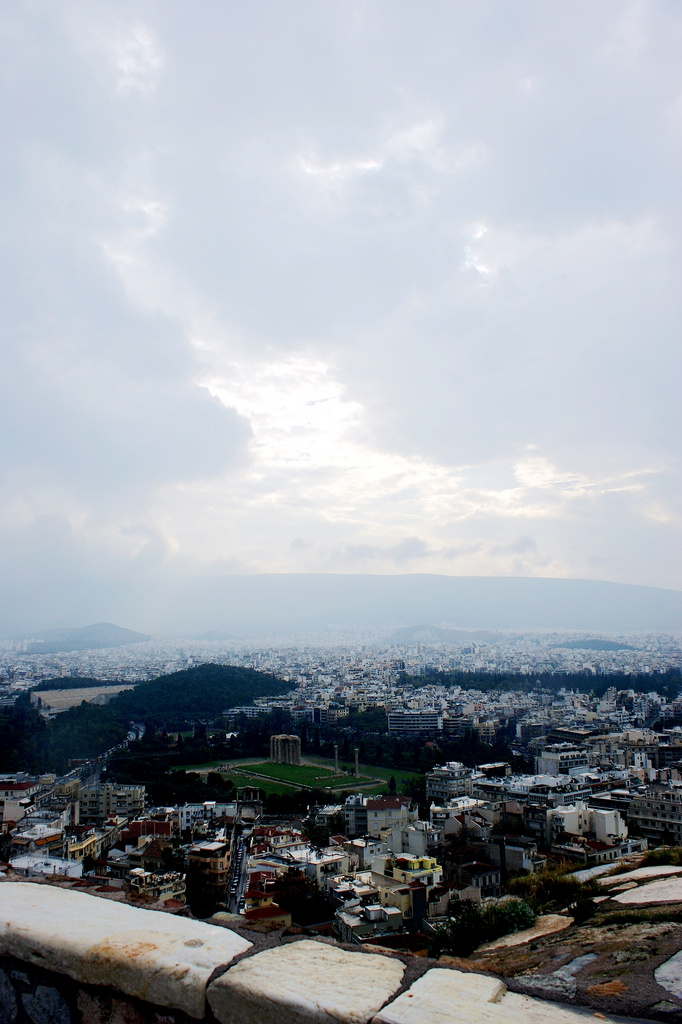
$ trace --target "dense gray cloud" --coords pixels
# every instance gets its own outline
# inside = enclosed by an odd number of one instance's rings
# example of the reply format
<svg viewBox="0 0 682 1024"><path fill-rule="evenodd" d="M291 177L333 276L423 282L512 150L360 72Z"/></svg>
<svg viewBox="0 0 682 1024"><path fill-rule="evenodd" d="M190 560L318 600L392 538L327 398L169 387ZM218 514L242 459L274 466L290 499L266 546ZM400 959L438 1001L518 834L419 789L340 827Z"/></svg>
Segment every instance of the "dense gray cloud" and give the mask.
<svg viewBox="0 0 682 1024"><path fill-rule="evenodd" d="M26 1L2 10L4 341L0 399L3 547L8 574L28 595L56 576L76 591L104 594L111 579L112 608L126 608L142 572L157 581L224 572L422 572L589 577L680 588L679 384L680 262L679 154L682 137L681 11L669 2L410 4L401 2L119 3Z"/></svg>

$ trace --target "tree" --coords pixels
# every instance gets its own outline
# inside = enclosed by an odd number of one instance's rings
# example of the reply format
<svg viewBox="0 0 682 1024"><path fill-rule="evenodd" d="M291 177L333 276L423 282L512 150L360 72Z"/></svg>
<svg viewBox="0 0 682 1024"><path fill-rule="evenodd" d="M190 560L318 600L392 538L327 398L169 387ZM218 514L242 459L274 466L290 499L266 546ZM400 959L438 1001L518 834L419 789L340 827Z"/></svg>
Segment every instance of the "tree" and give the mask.
<svg viewBox="0 0 682 1024"><path fill-rule="evenodd" d="M436 929L436 935L429 947L429 956L437 957L443 954L466 957L479 945L504 935L532 927L535 921L535 914L529 905L521 900L508 900L498 903L481 906L468 900L451 902L449 920Z"/></svg>
<svg viewBox="0 0 682 1024"><path fill-rule="evenodd" d="M329 819L330 834L341 835L345 835L346 823L346 818L342 810L331 815Z"/></svg>
<svg viewBox="0 0 682 1024"><path fill-rule="evenodd" d="M82 870L83 874L87 874L91 872L95 869L96 862L94 857L90 854L86 854L83 858L82 863Z"/></svg>

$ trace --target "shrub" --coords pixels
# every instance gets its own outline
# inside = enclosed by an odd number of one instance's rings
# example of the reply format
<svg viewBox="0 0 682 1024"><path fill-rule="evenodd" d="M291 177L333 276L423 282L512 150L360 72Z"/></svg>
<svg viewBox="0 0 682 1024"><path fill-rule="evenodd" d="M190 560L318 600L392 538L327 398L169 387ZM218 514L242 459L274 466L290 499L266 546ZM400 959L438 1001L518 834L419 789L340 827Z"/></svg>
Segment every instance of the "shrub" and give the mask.
<svg viewBox="0 0 682 1024"><path fill-rule="evenodd" d="M648 851L642 865L653 865L657 866L664 865L678 865L682 864L682 847L664 846Z"/></svg>
<svg viewBox="0 0 682 1024"><path fill-rule="evenodd" d="M536 913L556 912L574 904L579 900L589 898L596 894L597 888L594 882L583 883L565 873L563 867L551 866L542 871L514 878L509 881L509 892L525 900Z"/></svg>
<svg viewBox="0 0 682 1024"><path fill-rule="evenodd" d="M449 920L437 928L436 934L429 947L429 955L437 957L444 954L465 957L481 944L511 933L531 927L535 921L535 914L526 901L515 899L507 899L500 903L481 906L468 900L454 903L451 908Z"/></svg>

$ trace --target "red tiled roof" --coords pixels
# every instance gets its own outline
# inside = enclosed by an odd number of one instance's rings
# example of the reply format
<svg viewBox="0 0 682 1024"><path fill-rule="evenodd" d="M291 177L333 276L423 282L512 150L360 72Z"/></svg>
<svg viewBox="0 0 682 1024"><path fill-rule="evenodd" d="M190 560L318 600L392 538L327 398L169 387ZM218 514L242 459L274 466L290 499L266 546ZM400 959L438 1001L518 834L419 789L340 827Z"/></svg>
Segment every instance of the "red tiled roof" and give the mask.
<svg viewBox="0 0 682 1024"><path fill-rule="evenodd" d="M144 850L142 854L143 858L162 859L164 847L160 844L158 840L153 839Z"/></svg>

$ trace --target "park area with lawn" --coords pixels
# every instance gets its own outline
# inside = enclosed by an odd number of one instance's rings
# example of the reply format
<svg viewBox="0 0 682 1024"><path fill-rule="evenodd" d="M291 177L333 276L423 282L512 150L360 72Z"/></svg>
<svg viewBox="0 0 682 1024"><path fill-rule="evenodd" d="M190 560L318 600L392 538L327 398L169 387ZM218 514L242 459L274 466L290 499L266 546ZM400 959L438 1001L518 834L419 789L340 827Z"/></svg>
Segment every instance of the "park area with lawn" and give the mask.
<svg viewBox="0 0 682 1024"><path fill-rule="evenodd" d="M304 758L302 765L280 764L252 759L234 760L227 764L215 761L207 764L182 766L184 770L202 773L217 772L225 779L229 779L238 788L249 786L258 787L267 794L284 794L303 789L328 790L332 793L359 791L368 796L387 790L392 776L395 780L396 792L400 793L415 779L420 778L420 773L360 764L360 776L355 778L350 764L347 771L336 772L333 759L312 756Z"/></svg>

